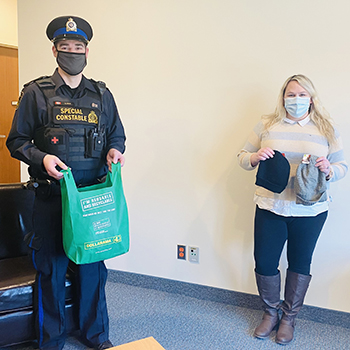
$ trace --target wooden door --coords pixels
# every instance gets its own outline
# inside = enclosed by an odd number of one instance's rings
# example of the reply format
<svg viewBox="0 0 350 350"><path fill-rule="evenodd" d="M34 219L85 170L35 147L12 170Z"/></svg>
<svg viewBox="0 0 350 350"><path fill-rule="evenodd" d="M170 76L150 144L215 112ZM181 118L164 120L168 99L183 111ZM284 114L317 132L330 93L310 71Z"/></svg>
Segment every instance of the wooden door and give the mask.
<svg viewBox="0 0 350 350"><path fill-rule="evenodd" d="M18 85L18 49L4 46L0 46L0 164L0 183L11 183L20 181L20 162L12 158L6 146L6 140L9 132L16 107L19 92Z"/></svg>

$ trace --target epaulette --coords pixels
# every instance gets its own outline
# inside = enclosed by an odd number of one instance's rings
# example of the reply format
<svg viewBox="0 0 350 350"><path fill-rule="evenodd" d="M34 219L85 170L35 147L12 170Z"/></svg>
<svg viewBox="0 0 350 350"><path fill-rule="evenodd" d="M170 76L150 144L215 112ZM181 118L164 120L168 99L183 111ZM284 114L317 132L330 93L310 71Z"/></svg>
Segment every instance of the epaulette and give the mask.
<svg viewBox="0 0 350 350"><path fill-rule="evenodd" d="M105 83L101 81L96 81L92 79L89 80L97 87L97 88L100 93L101 97L102 97L107 88Z"/></svg>
<svg viewBox="0 0 350 350"><path fill-rule="evenodd" d="M36 83L40 86L38 87L54 87L55 85L52 80L51 77L52 76L41 76L25 84L24 83L24 88L34 83ZM43 86L40 85L43 84Z"/></svg>
<svg viewBox="0 0 350 350"><path fill-rule="evenodd" d="M44 95L47 101L55 95L55 89L54 91L55 86L56 86L51 77L52 76L43 76L38 78L33 81L39 88Z"/></svg>
<svg viewBox="0 0 350 350"><path fill-rule="evenodd" d="M39 87L40 88L54 88L55 86L55 84L50 76L44 76L39 78L34 81Z"/></svg>
<svg viewBox="0 0 350 350"><path fill-rule="evenodd" d="M55 85L52 80L50 76L42 76L40 77L35 79L25 84L24 84L19 97L18 100L16 109L18 109L19 106L22 98L24 94L24 89L32 84L37 83L38 86L44 88L51 87L55 87Z"/></svg>

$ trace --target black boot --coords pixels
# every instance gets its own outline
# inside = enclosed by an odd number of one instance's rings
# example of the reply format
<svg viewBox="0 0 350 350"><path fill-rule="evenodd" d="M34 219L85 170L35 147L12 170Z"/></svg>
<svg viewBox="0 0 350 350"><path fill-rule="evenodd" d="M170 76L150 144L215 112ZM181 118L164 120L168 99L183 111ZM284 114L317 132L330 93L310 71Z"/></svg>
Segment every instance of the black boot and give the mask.
<svg viewBox="0 0 350 350"><path fill-rule="evenodd" d="M261 299L264 303L265 310L262 321L259 326L254 330L254 336L261 339L267 338L275 327L276 327L279 321L278 311L280 303L280 274L278 271L278 274L273 276L265 276L255 273L258 290Z"/></svg>
<svg viewBox="0 0 350 350"><path fill-rule="evenodd" d="M294 332L295 319L303 304L306 293L311 279L311 275L304 275L300 274L287 270L286 282L285 289L285 299L282 304L281 307L283 314L276 337L276 342L280 344L287 344L292 341Z"/></svg>

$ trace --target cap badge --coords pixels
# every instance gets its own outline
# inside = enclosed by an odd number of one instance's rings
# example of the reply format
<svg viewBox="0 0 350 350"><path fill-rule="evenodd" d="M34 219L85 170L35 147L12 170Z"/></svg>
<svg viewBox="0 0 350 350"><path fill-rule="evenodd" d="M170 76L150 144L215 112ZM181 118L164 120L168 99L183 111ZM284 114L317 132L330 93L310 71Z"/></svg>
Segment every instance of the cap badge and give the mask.
<svg viewBox="0 0 350 350"><path fill-rule="evenodd" d="M77 32L77 25L72 18L69 18L66 24L66 31L69 32L74 31L72 32Z"/></svg>

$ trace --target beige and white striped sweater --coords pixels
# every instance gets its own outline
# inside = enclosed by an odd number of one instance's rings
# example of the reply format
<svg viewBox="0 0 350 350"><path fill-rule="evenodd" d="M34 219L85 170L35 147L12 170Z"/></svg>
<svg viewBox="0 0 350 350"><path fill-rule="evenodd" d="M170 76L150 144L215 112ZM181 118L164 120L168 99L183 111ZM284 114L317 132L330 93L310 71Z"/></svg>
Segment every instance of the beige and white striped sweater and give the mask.
<svg viewBox="0 0 350 350"><path fill-rule="evenodd" d="M280 200L295 201L294 182L297 167L301 161L304 154L310 154L318 157L325 156L332 165L333 175L329 182L337 181L345 176L348 166L344 156L341 138L336 130L336 143L330 146L326 138L321 135L316 125L308 118L301 122L293 122L285 120L278 124L273 126L267 134L263 134L264 127L263 120L258 123L249 137L244 147L237 155L240 166L246 170L252 170L256 168L251 166L250 159L251 154L258 151L261 148L267 147L285 154L291 166L289 182L285 190L280 194L274 193L262 187L257 187L256 194L258 196Z"/></svg>

